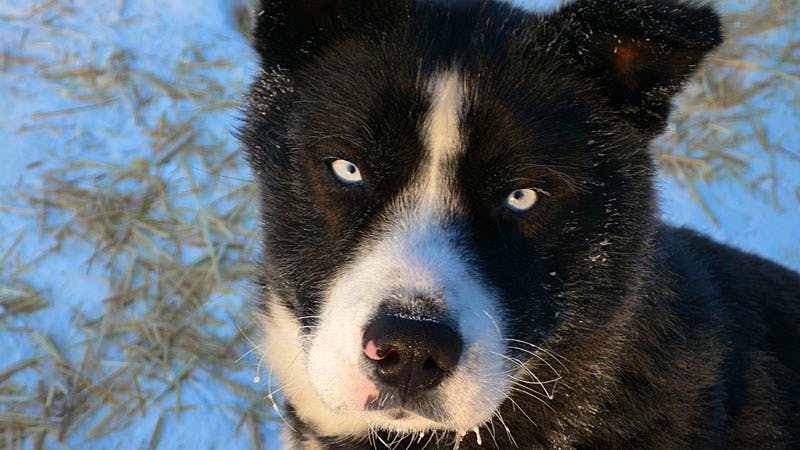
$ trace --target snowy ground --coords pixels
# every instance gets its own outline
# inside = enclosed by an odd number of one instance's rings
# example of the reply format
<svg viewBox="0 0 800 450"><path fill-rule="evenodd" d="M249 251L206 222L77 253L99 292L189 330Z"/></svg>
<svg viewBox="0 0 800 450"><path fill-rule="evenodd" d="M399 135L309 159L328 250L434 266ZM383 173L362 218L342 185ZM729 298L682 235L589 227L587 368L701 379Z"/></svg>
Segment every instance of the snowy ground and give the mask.
<svg viewBox="0 0 800 450"><path fill-rule="evenodd" d="M0 190L0 446L32 448L40 435L47 448L246 448L262 444L267 448L277 448L265 377L253 384L257 361L251 355L235 362L249 348L237 327L248 329L245 279L258 247L252 200L253 188L232 132L236 125L235 107L255 67L245 38L237 31L233 1L159 1L40 0L0 3ZM800 83L789 80L787 85L796 94L779 97L760 97L747 107L762 108L770 142L786 151L765 151L754 146L739 151L748 164L740 179L724 176L691 185L711 209L711 216L691 194L687 181L664 175L660 181L665 220L698 229L716 238L800 270L800 157L800 131L796 92ZM150 296L118 307L115 298L122 282L140 277L140 260L165 262L172 266L202 267L209 278L201 307L189 310L206 324L196 334L232 347L222 349L231 360L217 371L194 370L216 346L191 354L189 343L143 372L130 372L130 344L143 345L127 330L97 325L106 316L134 318L150 305ZM138 253L121 251L118 257L104 257L107 249L99 248L104 230L91 211L108 212L108 208L80 208L80 195L88 195L86 203L123 198L138 206L149 199L124 195L162 185L174 203L156 206L145 224L132 217L125 229ZM42 398L48 408L98 392L91 389L122 390L113 377L143 385L142 408L118 408L113 402L89 407L90 413L71 423L27 399ZM24 297L21 292L43 305L29 314L10 313L11 299ZM798 67L767 56L758 63L798 75ZM40 198L48 192L70 204L44 204ZM30 435L9 427L11 423L29 423ZM783 39L794 30L778 30L769 39ZM54 436L53 429L65 432L60 444ZM76 379L85 387L76 398ZM102 394L123 403L130 398ZM28 362L40 357L45 363Z"/></svg>

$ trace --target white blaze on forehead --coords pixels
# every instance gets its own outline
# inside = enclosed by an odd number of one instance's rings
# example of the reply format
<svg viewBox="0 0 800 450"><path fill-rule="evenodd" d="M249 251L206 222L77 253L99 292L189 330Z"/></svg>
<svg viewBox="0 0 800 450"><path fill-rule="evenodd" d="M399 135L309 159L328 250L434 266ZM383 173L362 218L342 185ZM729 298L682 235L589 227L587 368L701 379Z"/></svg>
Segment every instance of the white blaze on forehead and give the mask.
<svg viewBox="0 0 800 450"><path fill-rule="evenodd" d="M421 196L418 200L422 205L436 209L448 203L447 199L452 195L448 186L454 175L447 170L453 168L457 156L463 152L463 145L461 133L461 121L465 105L465 84L458 72L451 70L437 74L428 81L427 91L430 95L430 105L422 132L422 138L427 150L427 156L421 172L421 179L416 180Z"/></svg>
<svg viewBox="0 0 800 450"><path fill-rule="evenodd" d="M430 107L425 123L424 139L430 153L430 159L433 164L447 160L461 150L461 144L460 123L464 105L465 95L464 83L460 75L453 71L447 71L436 76L429 81L428 92L431 96Z"/></svg>

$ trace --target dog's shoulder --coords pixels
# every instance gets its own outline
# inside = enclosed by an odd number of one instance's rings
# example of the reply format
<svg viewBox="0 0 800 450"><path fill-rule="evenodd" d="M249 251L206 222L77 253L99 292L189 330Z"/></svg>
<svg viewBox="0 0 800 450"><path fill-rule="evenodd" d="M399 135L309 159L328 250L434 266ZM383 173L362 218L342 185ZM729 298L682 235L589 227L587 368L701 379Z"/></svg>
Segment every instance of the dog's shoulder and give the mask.
<svg viewBox="0 0 800 450"><path fill-rule="evenodd" d="M800 320L800 274L769 260L714 241L692 230L664 226L658 236L658 246L665 259L672 278L671 286L675 296L673 310L693 332L706 334L714 342L710 349L696 351L717 353L722 355L719 380L712 390L721 398L725 419L720 426L729 430L726 444L737 447L760 446L769 443L800 443Z"/></svg>
<svg viewBox="0 0 800 450"><path fill-rule="evenodd" d="M768 333L773 331L780 334L771 337L770 342L787 343L786 339L794 339L794 349L800 348L800 336L797 329L800 318L800 274L774 262L761 257L715 241L690 229L663 226L657 238L660 251L665 254L670 271L676 275L678 284L687 282L695 296L704 294L718 296L721 301L710 304L731 312L732 323L740 327L749 335ZM800 370L800 354L796 354L793 367ZM772 331L755 325L760 322L771 325Z"/></svg>

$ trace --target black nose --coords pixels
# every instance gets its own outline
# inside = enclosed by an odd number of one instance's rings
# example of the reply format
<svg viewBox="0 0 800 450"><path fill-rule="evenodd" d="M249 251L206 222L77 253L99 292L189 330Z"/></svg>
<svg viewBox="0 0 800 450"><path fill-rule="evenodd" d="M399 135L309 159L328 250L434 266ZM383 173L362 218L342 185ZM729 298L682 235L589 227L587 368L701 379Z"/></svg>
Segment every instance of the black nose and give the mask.
<svg viewBox="0 0 800 450"><path fill-rule="evenodd" d="M369 323L365 330L362 343L365 356L373 367L375 375L385 384L399 388L406 392L434 388L456 367L462 351L462 341L460 335L448 325L434 321L410 319L394 316L382 316Z"/></svg>

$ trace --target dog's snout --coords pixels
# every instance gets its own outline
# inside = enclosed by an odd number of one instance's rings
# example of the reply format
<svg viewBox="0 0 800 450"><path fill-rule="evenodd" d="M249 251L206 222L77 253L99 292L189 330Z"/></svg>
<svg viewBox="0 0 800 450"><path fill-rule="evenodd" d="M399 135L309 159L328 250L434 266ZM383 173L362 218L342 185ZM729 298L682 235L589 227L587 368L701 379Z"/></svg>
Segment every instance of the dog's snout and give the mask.
<svg viewBox="0 0 800 450"><path fill-rule="evenodd" d="M388 315L377 318L369 323L363 335L363 352L372 367L377 378L383 383L400 389L405 393L432 388L438 385L457 366L461 353L463 344L460 335L450 326L444 323L428 320L420 320Z"/></svg>

